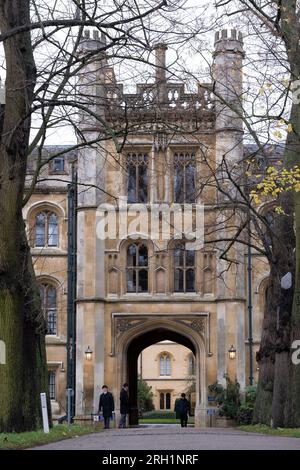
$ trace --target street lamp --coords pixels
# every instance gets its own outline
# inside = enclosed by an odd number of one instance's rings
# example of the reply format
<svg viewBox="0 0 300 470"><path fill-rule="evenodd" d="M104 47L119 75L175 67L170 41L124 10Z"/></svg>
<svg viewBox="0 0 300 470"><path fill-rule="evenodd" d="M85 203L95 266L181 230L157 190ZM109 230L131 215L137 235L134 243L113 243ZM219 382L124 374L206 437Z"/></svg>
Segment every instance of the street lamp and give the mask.
<svg viewBox="0 0 300 470"><path fill-rule="evenodd" d="M235 359L236 357L236 349L232 344L228 351L229 355L230 360L231 359Z"/></svg>
<svg viewBox="0 0 300 470"><path fill-rule="evenodd" d="M85 351L85 357L87 361L91 361L93 352L91 348L90 347L89 345Z"/></svg>

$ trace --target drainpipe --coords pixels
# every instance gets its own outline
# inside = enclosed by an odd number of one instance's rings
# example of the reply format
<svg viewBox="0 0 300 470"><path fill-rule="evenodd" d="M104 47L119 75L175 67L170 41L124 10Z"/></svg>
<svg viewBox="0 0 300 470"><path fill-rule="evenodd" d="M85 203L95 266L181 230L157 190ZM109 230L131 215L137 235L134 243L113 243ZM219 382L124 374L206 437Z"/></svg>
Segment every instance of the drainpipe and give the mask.
<svg viewBox="0 0 300 470"><path fill-rule="evenodd" d="M249 384L253 386L253 315L252 292L252 261L251 238L251 219L249 213L248 234L248 256L247 254L248 262L247 270L248 274L248 331L249 335L248 339L249 345Z"/></svg>
<svg viewBox="0 0 300 470"><path fill-rule="evenodd" d="M68 401L67 407L70 415L67 420L73 419L75 415L75 395L76 349L76 274L77 236L77 174L74 161L72 164L72 183L68 185L68 281L67 304L67 379Z"/></svg>

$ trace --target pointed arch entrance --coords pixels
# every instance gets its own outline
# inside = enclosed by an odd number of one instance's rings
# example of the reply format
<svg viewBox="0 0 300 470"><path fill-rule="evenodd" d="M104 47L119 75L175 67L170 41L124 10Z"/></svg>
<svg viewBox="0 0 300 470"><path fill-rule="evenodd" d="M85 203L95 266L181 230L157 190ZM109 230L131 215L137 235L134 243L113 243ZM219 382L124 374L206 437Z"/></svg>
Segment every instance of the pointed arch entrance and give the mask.
<svg viewBox="0 0 300 470"><path fill-rule="evenodd" d="M129 425L138 425L138 407L137 390L138 372L137 363L138 357L143 350L149 346L162 341L169 340L187 347L189 349L196 355L196 350L191 340L179 333L165 328L156 328L138 336L130 342L127 352L127 372L130 394L130 405L131 411L129 419Z"/></svg>
<svg viewBox="0 0 300 470"><path fill-rule="evenodd" d="M187 318L174 315L153 314L152 316L131 316L121 315L115 328L120 332L116 339L116 345L115 353L117 361L117 389L120 389L123 382L128 382L130 389L130 402L131 406L130 425L138 425L137 391L138 367L138 357L142 350L151 345L166 340L170 340L187 347L195 356L196 399L195 418L195 426L206 427L206 421L206 334L207 316L202 316ZM123 327L121 332L117 325Z"/></svg>

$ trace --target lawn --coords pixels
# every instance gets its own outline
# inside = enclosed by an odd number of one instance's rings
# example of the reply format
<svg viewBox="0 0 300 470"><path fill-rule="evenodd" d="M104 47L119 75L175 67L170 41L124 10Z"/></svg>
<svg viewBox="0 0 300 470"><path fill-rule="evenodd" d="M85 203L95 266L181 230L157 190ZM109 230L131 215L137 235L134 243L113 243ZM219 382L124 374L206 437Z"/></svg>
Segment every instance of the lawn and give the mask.
<svg viewBox="0 0 300 470"><path fill-rule="evenodd" d="M245 425L239 427L240 430L248 432L252 432L266 434L278 436L295 437L300 438L300 428L271 428L265 425Z"/></svg>
<svg viewBox="0 0 300 470"><path fill-rule="evenodd" d="M180 424L180 420L173 418L140 418L139 420L139 424ZM189 418L188 424L194 424L194 418Z"/></svg>
<svg viewBox="0 0 300 470"><path fill-rule="evenodd" d="M92 426L83 426L76 424L74 424L69 427L66 425L56 425L50 430L49 434L45 434L42 430L22 433L7 433L9 434L0 433L0 449L23 449L66 439L99 431L103 429Z"/></svg>

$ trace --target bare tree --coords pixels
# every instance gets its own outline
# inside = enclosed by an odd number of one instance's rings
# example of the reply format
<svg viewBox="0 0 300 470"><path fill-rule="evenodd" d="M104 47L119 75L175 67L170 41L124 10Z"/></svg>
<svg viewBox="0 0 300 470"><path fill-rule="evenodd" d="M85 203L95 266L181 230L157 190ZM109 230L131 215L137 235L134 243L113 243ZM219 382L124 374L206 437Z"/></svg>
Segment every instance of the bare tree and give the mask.
<svg viewBox="0 0 300 470"><path fill-rule="evenodd" d="M80 138L74 148L101 144L106 139L113 139L119 151L120 147L117 137L125 139L131 129L127 125L117 130L103 119L103 112L106 104L103 96L94 93L78 96L77 79L84 80L83 72L95 61L100 65L97 74L106 73L105 61L110 60L122 67L124 63L156 65L152 62L153 43L165 40L183 45L197 31L201 30L201 12L193 20L193 27L180 22L181 14L185 11L186 1L181 0L165 1L146 0L142 1L114 0L103 5L95 0L73 0L47 2L43 0L0 0L0 40L3 44L5 59L5 106L1 107L0 168L0 325L1 338L6 342L7 364L0 367L0 432L34 430L40 425L39 392L47 390L45 347L45 321L41 313L40 302L22 214L22 207L29 199L37 182L42 179L41 170L56 155L52 155L47 159L42 159L42 148L49 132L68 123ZM81 119L94 119L99 125L99 133L91 140L81 133L78 120L78 112ZM35 147L38 156L30 187L25 190L25 179L28 157ZM85 48L85 27L93 27L95 48ZM126 124L126 103L121 116Z"/></svg>

